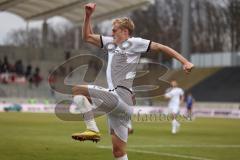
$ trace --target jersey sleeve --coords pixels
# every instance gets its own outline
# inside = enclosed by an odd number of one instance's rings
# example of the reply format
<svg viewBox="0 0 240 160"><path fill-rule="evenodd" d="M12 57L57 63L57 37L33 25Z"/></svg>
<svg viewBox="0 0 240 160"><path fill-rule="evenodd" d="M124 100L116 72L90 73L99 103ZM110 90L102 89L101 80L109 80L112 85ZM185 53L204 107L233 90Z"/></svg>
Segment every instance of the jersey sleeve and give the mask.
<svg viewBox="0 0 240 160"><path fill-rule="evenodd" d="M101 47L102 48L104 48L102 49L106 48L107 45L111 43L113 43L113 37L105 36L100 35Z"/></svg>
<svg viewBox="0 0 240 160"><path fill-rule="evenodd" d="M135 52L140 53L145 53L149 51L150 49L151 41L146 39L140 38L134 38L133 42L134 48L134 52L137 53Z"/></svg>
<svg viewBox="0 0 240 160"><path fill-rule="evenodd" d="M174 95L172 95L172 90L168 90L165 94L164 96L168 98L170 98Z"/></svg>
<svg viewBox="0 0 240 160"><path fill-rule="evenodd" d="M183 96L184 94L184 93L183 89L180 89L180 95Z"/></svg>

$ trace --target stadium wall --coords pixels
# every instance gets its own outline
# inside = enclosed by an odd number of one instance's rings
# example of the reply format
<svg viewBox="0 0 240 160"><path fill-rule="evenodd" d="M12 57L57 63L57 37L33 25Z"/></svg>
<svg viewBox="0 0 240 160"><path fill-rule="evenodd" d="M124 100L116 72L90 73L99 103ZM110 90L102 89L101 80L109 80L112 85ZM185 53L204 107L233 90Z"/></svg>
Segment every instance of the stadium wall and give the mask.
<svg viewBox="0 0 240 160"><path fill-rule="evenodd" d="M132 118L134 118L134 121L142 121L147 122L160 121L165 119L163 118L170 118L166 116L168 113L168 108L165 106L135 106L134 109L134 114ZM16 111L21 112L42 113L55 113L55 110L56 104L46 104L40 103L32 104L22 103L24 104L6 103L0 103L0 112L7 112ZM194 117L206 117L225 118L240 118L240 109L238 108L222 108L212 108L208 106L209 107L204 107L196 108L196 106L193 110L193 113ZM180 116L181 120L187 120L186 115L186 110L185 108L181 108L180 112ZM73 105L70 108L70 113L74 114L79 113L79 109L77 106Z"/></svg>

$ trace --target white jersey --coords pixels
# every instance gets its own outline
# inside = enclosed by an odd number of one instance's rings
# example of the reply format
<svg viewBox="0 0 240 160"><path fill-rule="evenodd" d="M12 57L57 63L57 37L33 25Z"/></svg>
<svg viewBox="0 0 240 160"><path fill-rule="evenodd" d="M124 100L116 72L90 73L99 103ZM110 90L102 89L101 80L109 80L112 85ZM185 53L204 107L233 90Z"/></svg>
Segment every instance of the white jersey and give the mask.
<svg viewBox="0 0 240 160"><path fill-rule="evenodd" d="M123 42L119 45L115 45L113 42L113 37L109 37L101 36L102 48L108 52L108 57L107 74L106 72L108 87L109 89L113 89L117 87L118 86L122 86L126 87L131 90L132 90L132 84L134 79L136 75L136 72L137 64L139 61L141 54L146 52L149 50L151 42L148 40L140 38L132 37Z"/></svg>
<svg viewBox="0 0 240 160"><path fill-rule="evenodd" d="M168 104L168 107L171 108L179 108L180 104L181 95L182 96L184 95L184 91L180 88L176 87L171 89L164 95L169 98L170 98L170 100Z"/></svg>

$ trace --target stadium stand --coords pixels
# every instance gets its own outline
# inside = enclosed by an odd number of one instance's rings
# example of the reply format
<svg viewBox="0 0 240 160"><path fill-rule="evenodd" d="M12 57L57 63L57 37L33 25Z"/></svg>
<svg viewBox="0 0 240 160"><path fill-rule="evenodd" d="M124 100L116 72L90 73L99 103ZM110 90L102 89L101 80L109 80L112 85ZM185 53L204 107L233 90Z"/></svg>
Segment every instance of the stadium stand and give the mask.
<svg viewBox="0 0 240 160"><path fill-rule="evenodd" d="M48 83L49 73L68 59L75 56L83 54L90 54L91 49L73 50L71 52L67 52L62 49L55 49L51 48L45 49L46 54L42 55L42 49L31 48L17 47L10 47L2 46L0 49L0 56L1 63L3 63L3 60L6 54L9 60L9 64L13 64L20 59L21 59L24 70L24 77L20 84L18 81L9 81L8 83L4 83L0 79L0 97L8 97L12 98L16 97L29 98L46 98L50 99L54 98L54 94L51 89ZM75 70L71 77L66 78L66 83L71 84L78 83L85 71L83 68ZM32 67L31 75L34 75L36 68L39 68L39 76L41 77L41 81L38 83L34 83L34 79L29 78L28 72L27 74L27 68ZM60 74L70 73L74 69L70 66L67 68L63 68ZM104 84L104 78L99 78L97 83ZM11 75L15 74L14 72L10 72L7 74ZM0 73L0 78L4 74ZM21 78L16 76L19 80ZM99 74L103 75L104 73Z"/></svg>
<svg viewBox="0 0 240 160"><path fill-rule="evenodd" d="M223 68L214 74L213 74L196 85L194 86L190 89L193 94L196 98L197 101L219 102L239 102L240 100L240 89L239 91L240 85L240 67L226 67L228 68Z"/></svg>
<svg viewBox="0 0 240 160"><path fill-rule="evenodd" d="M211 67L207 68L195 68L190 74L186 76L186 75L183 71L178 69L173 70L169 70L169 72L164 76L166 80L170 81L173 80L177 80L180 86L185 90L187 90L192 87L196 85L208 77L215 73L221 69L220 67Z"/></svg>

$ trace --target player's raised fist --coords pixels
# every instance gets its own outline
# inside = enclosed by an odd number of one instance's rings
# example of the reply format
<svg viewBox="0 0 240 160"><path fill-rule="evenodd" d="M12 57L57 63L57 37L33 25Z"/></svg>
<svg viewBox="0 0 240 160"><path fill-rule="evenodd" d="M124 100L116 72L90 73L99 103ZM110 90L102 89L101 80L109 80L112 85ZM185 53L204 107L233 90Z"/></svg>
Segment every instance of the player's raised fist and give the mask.
<svg viewBox="0 0 240 160"><path fill-rule="evenodd" d="M188 62L184 64L183 65L183 69L186 73L190 73L191 71L194 67L194 65L192 63Z"/></svg>
<svg viewBox="0 0 240 160"><path fill-rule="evenodd" d="M89 3L85 5L85 12L87 16L93 15L92 14L94 11L96 7L96 3Z"/></svg>

